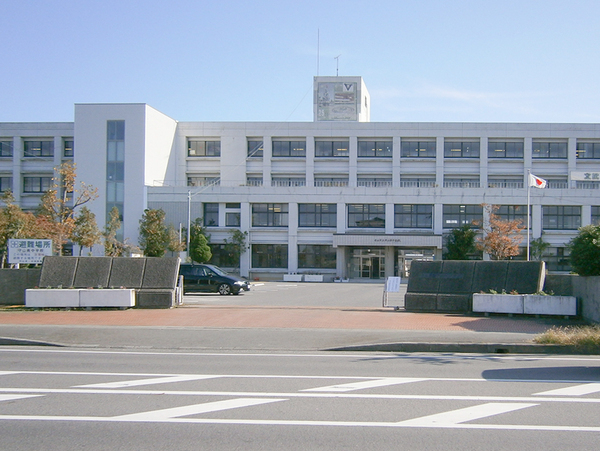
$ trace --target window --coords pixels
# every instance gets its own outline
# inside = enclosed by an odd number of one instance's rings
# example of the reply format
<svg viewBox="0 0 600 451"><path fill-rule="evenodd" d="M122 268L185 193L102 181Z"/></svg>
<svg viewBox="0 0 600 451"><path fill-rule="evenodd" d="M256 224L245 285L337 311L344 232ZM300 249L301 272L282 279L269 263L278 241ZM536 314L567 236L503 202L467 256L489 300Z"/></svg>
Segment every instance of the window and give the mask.
<svg viewBox="0 0 600 451"><path fill-rule="evenodd" d="M298 204L299 219L298 223L299 227L336 227L337 209L337 204Z"/></svg>
<svg viewBox="0 0 600 451"><path fill-rule="evenodd" d="M394 228L424 228L431 229L433 224L432 218L433 218L433 205L394 205Z"/></svg>
<svg viewBox="0 0 600 451"><path fill-rule="evenodd" d="M217 227L219 224L219 203L204 203L203 208L203 222L205 227Z"/></svg>
<svg viewBox="0 0 600 451"><path fill-rule="evenodd" d="M349 141L315 141L315 157L349 157Z"/></svg>
<svg viewBox="0 0 600 451"><path fill-rule="evenodd" d="M478 178L457 178L447 177L444 181L444 187L453 188L480 188L480 183Z"/></svg>
<svg viewBox="0 0 600 451"><path fill-rule="evenodd" d="M519 189L523 189L524 185L522 178L504 178L500 179L490 178L488 181L488 188L498 188Z"/></svg>
<svg viewBox="0 0 600 451"><path fill-rule="evenodd" d="M542 206L542 224L543 230L577 230L581 225L581 207L577 206Z"/></svg>
<svg viewBox="0 0 600 451"><path fill-rule="evenodd" d="M216 176L201 176L189 175L187 179L187 186L219 186L220 182L220 177L215 175Z"/></svg>
<svg viewBox="0 0 600 451"><path fill-rule="evenodd" d="M240 263L238 258L227 250L224 244L214 244L210 243L209 246L211 250L212 255L209 261L210 264L223 268L239 268ZM200 268L199 266L196 268Z"/></svg>
<svg viewBox="0 0 600 451"><path fill-rule="evenodd" d="M12 185L13 181L13 178L9 176L1 176L0 179L0 192L4 193L5 192L9 190L12 191L13 189Z"/></svg>
<svg viewBox="0 0 600 451"><path fill-rule="evenodd" d="M188 141L188 156L197 157L219 157L221 152L221 145L220 141L189 140Z"/></svg>
<svg viewBox="0 0 600 451"><path fill-rule="evenodd" d="M108 219L113 208L118 208L120 220L123 221L124 209L124 177L125 143L125 120L107 120L107 127L106 182L107 197L106 200L106 213ZM123 226L117 232L117 239L123 240Z"/></svg>
<svg viewBox="0 0 600 451"><path fill-rule="evenodd" d="M273 157L306 157L306 141L273 141L272 145L273 145L272 153Z"/></svg>
<svg viewBox="0 0 600 451"><path fill-rule="evenodd" d="M577 155L577 159L600 159L600 143L584 142L579 142L578 140L576 149Z"/></svg>
<svg viewBox="0 0 600 451"><path fill-rule="evenodd" d="M288 264L288 244L252 244L252 268L287 268Z"/></svg>
<svg viewBox="0 0 600 451"><path fill-rule="evenodd" d="M240 211L241 205L240 203L226 203L225 206L226 210L225 217L227 227L240 227L241 223L241 215ZM233 211L226 211L228 210L235 210Z"/></svg>
<svg viewBox="0 0 600 451"><path fill-rule="evenodd" d="M554 179L546 178L547 182L547 188L550 189L567 189L568 187L568 182L566 178L556 178Z"/></svg>
<svg viewBox="0 0 600 451"><path fill-rule="evenodd" d="M304 269L308 268L325 269L336 269L336 250L330 245L298 245L298 267Z"/></svg>
<svg viewBox="0 0 600 451"><path fill-rule="evenodd" d="M262 140L249 140L248 143L248 154L247 152L248 157L262 158L263 156L264 149L264 145Z"/></svg>
<svg viewBox="0 0 600 451"><path fill-rule="evenodd" d="M363 157L388 158L392 158L392 151L393 145L392 141L358 141L358 157Z"/></svg>
<svg viewBox="0 0 600 451"><path fill-rule="evenodd" d="M436 141L402 141L401 148L401 156L409 158L436 158Z"/></svg>
<svg viewBox="0 0 600 451"><path fill-rule="evenodd" d="M63 143L63 157L67 158L71 158L74 157L74 142L71 138L70 140L64 140Z"/></svg>
<svg viewBox="0 0 600 451"><path fill-rule="evenodd" d="M381 204L348 204L348 227L355 228L385 228L385 205Z"/></svg>
<svg viewBox="0 0 600 451"><path fill-rule="evenodd" d="M503 221L507 221L520 220L522 226L527 226L527 207L519 205L501 205L493 212L499 219Z"/></svg>
<svg viewBox="0 0 600 451"><path fill-rule="evenodd" d="M449 141L451 142L446 141L444 144L444 156L447 158L479 158L480 154L480 143L477 141L455 141L457 142Z"/></svg>
<svg viewBox="0 0 600 451"><path fill-rule="evenodd" d="M271 186L280 187L293 187L304 186L306 185L306 181L304 177L272 177Z"/></svg>
<svg viewBox="0 0 600 451"><path fill-rule="evenodd" d="M402 179L400 182L400 187L405 188L415 188L432 187L436 187L436 182L435 178L431 178L407 177L402 177Z"/></svg>
<svg viewBox="0 0 600 451"><path fill-rule="evenodd" d="M12 157L13 155L13 142L11 141L0 141L0 157Z"/></svg>
<svg viewBox="0 0 600 451"><path fill-rule="evenodd" d="M572 271L569 260L570 252L569 248L563 247L549 247L544 254L544 258L543 259L546 263L546 267L548 271L557 271L568 272Z"/></svg>
<svg viewBox="0 0 600 451"><path fill-rule="evenodd" d="M592 206L591 209L591 223L595 225L600 225L600 206Z"/></svg>
<svg viewBox="0 0 600 451"><path fill-rule="evenodd" d="M366 177L358 177L357 182L357 186L362 187L387 187L392 186L392 178Z"/></svg>
<svg viewBox="0 0 600 451"><path fill-rule="evenodd" d="M522 141L516 142L500 142L490 141L488 144L488 158L524 158L524 144Z"/></svg>
<svg viewBox="0 0 600 451"><path fill-rule="evenodd" d="M567 142L542 142L534 141L532 149L532 158L560 159L567 159Z"/></svg>
<svg viewBox="0 0 600 451"><path fill-rule="evenodd" d="M465 225L473 225L474 222L481 222L483 218L483 207L478 205L443 205L443 228L456 228Z"/></svg>
<svg viewBox="0 0 600 451"><path fill-rule="evenodd" d="M37 176L31 177L23 177L23 193L44 193L49 190L52 186L52 176Z"/></svg>
<svg viewBox="0 0 600 451"><path fill-rule="evenodd" d="M246 182L247 186L263 186L263 177L261 176L247 176L247 178Z"/></svg>
<svg viewBox="0 0 600 451"><path fill-rule="evenodd" d="M37 141L26 140L24 143L24 157L54 157L54 142L49 140L45 141Z"/></svg>
<svg viewBox="0 0 600 451"><path fill-rule="evenodd" d="M263 204L252 204L252 226L257 227L288 227L288 204L275 204L265 203Z"/></svg>
<svg viewBox="0 0 600 451"><path fill-rule="evenodd" d="M344 187L348 186L349 182L348 177L325 177L317 176L314 180L314 187Z"/></svg>

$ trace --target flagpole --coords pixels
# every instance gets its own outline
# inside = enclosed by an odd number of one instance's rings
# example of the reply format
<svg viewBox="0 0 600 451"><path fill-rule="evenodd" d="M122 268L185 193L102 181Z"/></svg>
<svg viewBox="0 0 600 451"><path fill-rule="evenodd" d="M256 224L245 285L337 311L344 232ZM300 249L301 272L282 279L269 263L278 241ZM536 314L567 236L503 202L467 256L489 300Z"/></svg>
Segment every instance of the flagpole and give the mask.
<svg viewBox="0 0 600 451"><path fill-rule="evenodd" d="M527 250L526 254L527 254L526 260L530 262L530 200L531 178L531 172L528 168L527 175Z"/></svg>

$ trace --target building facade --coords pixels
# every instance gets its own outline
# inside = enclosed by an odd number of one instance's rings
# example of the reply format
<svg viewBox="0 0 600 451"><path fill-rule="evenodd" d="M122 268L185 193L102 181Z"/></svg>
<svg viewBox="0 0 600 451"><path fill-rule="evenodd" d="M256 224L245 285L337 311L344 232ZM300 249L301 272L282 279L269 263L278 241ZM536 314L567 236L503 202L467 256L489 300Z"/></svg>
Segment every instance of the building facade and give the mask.
<svg viewBox="0 0 600 451"><path fill-rule="evenodd" d="M240 273L251 278L280 279L287 273L323 274L326 280L334 277L374 279L406 274L413 259L441 259L445 236L455 227L488 218L484 205L497 205L500 218L527 220L527 172L547 180L546 189L530 188L531 239L541 238L549 245L545 258L551 271L569 271L567 244L580 226L600 221L600 124L484 123L369 123L370 98L361 77L315 77L314 122L179 122L144 104L75 104L75 123L0 123L0 177L2 190L11 188L24 209L34 209L52 174L52 168L66 158L76 161L78 178L98 188L100 197L90 205L100 224L105 224L111 207L118 207L123 217L122 237L137 242L139 222L145 208L162 208L177 229L200 217L213 243L215 264L230 266L221 246L233 230L248 232L249 250L241 256Z"/></svg>

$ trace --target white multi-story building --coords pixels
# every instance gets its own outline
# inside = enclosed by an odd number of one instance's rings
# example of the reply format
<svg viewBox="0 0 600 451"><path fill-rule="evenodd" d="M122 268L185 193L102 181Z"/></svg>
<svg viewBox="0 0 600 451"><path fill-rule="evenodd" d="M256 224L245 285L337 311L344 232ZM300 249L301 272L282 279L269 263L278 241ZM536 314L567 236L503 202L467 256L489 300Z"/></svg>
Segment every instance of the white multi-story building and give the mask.
<svg viewBox="0 0 600 451"><path fill-rule="evenodd" d="M201 217L211 237L216 263L229 266L219 247L235 228L248 232L249 250L241 256L240 269L243 276L279 279L286 273L319 273L331 277L374 278L404 274L412 259L441 259L445 235L462 224L484 220L487 213L482 205L498 205L501 218L527 220L528 171L548 181L546 189L531 188L531 240L540 237L551 246L546 250L549 269L556 271L569 270L566 245L580 226L600 221L600 124L494 123L370 123L370 97L361 77L315 77L313 122L179 122L144 104L76 104L74 123L0 123L0 189L11 189L24 209L34 209L51 180L53 168L65 159L75 159L79 179L98 188L99 198L90 205L100 224L105 224L109 210L116 205L123 214L123 237L137 242L139 222L145 208L162 208L167 214L167 221L178 227Z"/></svg>

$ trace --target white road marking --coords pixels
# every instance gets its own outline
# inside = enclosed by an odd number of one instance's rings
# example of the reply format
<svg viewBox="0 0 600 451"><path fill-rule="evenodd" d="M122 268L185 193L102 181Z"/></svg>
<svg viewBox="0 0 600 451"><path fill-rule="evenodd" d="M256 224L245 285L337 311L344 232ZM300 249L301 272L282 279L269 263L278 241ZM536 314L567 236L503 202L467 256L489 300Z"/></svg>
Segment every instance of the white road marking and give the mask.
<svg viewBox="0 0 600 451"><path fill-rule="evenodd" d="M113 420L120 421L128 421L159 422L179 417L220 411L277 402L286 400L284 399L267 399L245 398L236 399L198 404L172 408L130 414L112 417Z"/></svg>
<svg viewBox="0 0 600 451"><path fill-rule="evenodd" d="M39 397L45 396L43 395L30 395L26 394L18 395L6 395L0 394L0 402L5 401L9 401L23 399Z"/></svg>
<svg viewBox="0 0 600 451"><path fill-rule="evenodd" d="M198 380L211 379L220 376L198 375L191 375L185 376L171 376L148 379L143 379L124 381L113 382L82 385L74 386L80 388L106 388L110 389L115 388L123 388L146 385L159 384L171 383Z"/></svg>
<svg viewBox="0 0 600 451"><path fill-rule="evenodd" d="M344 392L379 387L417 382L428 380L421 378L384 378L382 379L370 380L351 383L334 385L302 390L309 392Z"/></svg>
<svg viewBox="0 0 600 451"><path fill-rule="evenodd" d="M600 383L589 383L570 387L556 389L538 393L535 395L540 395L547 396L545 395L558 396L580 396L600 392Z"/></svg>
<svg viewBox="0 0 600 451"><path fill-rule="evenodd" d="M399 422L400 425L409 426L419 426L423 427L432 426L449 426L501 414L535 406L539 404L525 403L489 403L480 405L436 414Z"/></svg>

